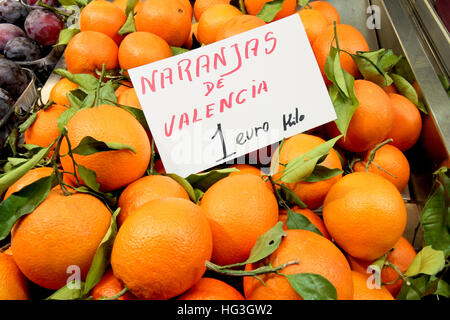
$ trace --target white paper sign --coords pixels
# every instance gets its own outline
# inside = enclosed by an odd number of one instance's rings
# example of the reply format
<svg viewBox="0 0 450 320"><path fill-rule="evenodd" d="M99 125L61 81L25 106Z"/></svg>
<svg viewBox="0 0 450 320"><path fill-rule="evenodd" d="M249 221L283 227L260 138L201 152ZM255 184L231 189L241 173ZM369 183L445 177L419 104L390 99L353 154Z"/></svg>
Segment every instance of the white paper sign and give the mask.
<svg viewBox="0 0 450 320"><path fill-rule="evenodd" d="M197 173L264 147L336 119L336 114L299 16L295 14L289 17L215 43L164 60L128 70L166 171L185 177L193 173Z"/></svg>

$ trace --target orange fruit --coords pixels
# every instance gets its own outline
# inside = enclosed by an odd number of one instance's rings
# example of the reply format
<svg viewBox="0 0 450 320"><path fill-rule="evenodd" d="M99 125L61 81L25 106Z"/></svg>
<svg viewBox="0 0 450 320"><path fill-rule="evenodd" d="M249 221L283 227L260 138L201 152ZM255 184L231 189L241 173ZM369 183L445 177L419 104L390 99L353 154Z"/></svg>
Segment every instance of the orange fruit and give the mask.
<svg viewBox="0 0 450 320"><path fill-rule="evenodd" d="M295 13L297 5L297 1L295 0L285 0L283 4L282 8L275 17L274 20L278 20L282 18L286 17ZM244 0L245 7L247 11L250 15L257 15L261 10L267 2L271 2L273 0Z"/></svg>
<svg viewBox="0 0 450 320"><path fill-rule="evenodd" d="M240 292L235 289L235 288L224 282L213 278L207 278L205 277L200 279L197 283L181 296L176 299L179 300L244 300L244 298Z"/></svg>
<svg viewBox="0 0 450 320"><path fill-rule="evenodd" d="M23 176L7 189L4 199L8 198L12 194L19 191L23 188L42 178L50 176L53 172L53 168L49 167L39 167L30 170ZM65 183L72 184L68 174L64 174L63 179Z"/></svg>
<svg viewBox="0 0 450 320"><path fill-rule="evenodd" d="M323 210L323 216L326 228L331 236L341 248L351 256L365 260L375 260L391 249L400 238L405 230L407 217L406 208L401 195L397 188L389 181L375 174L367 172L356 172L345 176L331 188L325 199Z"/></svg>
<svg viewBox="0 0 450 320"><path fill-rule="evenodd" d="M26 277L33 282L42 287L55 290L64 286L70 274L68 267L73 266L79 267L81 278L85 279L95 253L98 247L110 225L111 213L99 199L87 194L76 193L66 197L59 188L54 188L46 199L30 214L19 220L13 228L11 246L15 262Z"/></svg>
<svg viewBox="0 0 450 320"><path fill-rule="evenodd" d="M369 275L365 275L358 272L352 271L353 286L354 290L354 295L352 300L395 300L389 291L383 286L380 288L369 288L368 283L367 283Z"/></svg>
<svg viewBox="0 0 450 320"><path fill-rule="evenodd" d="M308 3L309 6L316 10L321 12L325 17L327 20L329 24L333 25L335 20L337 24L340 24L340 16L337 10L333 5L328 2L324 1L312 1Z"/></svg>
<svg viewBox="0 0 450 320"><path fill-rule="evenodd" d="M198 23L198 39L200 43L205 45L210 44L216 41L217 35L227 22L233 18L237 16L242 15L241 11L235 7L229 4L218 4L210 7L203 13Z"/></svg>
<svg viewBox="0 0 450 320"><path fill-rule="evenodd" d="M94 73L96 69L101 71L104 64L106 70L111 70L118 67L118 46L111 38L100 32L94 31L84 31L75 35L68 44L65 50L65 58L67 69L70 72L74 74L85 73Z"/></svg>
<svg viewBox="0 0 450 320"><path fill-rule="evenodd" d="M296 213L300 214L304 216L321 232L323 236L329 240L331 240L331 239L322 219L315 213L309 209L305 208L306 209L302 209L296 206L290 209ZM286 227L287 217L287 211L286 209L282 209L280 210L279 221L284 221L283 229L288 230L287 225Z"/></svg>
<svg viewBox="0 0 450 320"><path fill-rule="evenodd" d="M363 35L358 30L352 26L344 24L339 24L336 26L337 30L340 49L341 49L354 54L358 51L369 51L369 47L367 42ZM326 78L324 70L325 64L330 52L331 45L336 46L334 39L334 25L330 25L312 42L312 47L317 61L323 76ZM341 67L356 78L360 75L358 68L351 56L346 53L342 52L340 54Z"/></svg>
<svg viewBox="0 0 450 320"><path fill-rule="evenodd" d="M198 22L196 22L191 25L191 29L190 34L188 38L184 44L183 46L188 49L191 49L193 44L193 37L195 36L196 39L198 39L197 33L198 27Z"/></svg>
<svg viewBox="0 0 450 320"><path fill-rule="evenodd" d="M194 4L194 14L196 21L200 20L202 14L210 7L214 5L221 4L230 4L230 0L196 0Z"/></svg>
<svg viewBox="0 0 450 320"><path fill-rule="evenodd" d="M127 219L120 228L114 242L111 258L111 263L114 275L122 281L138 299L158 300L169 299L181 294L198 282L206 270L205 262L210 259L212 250L212 238L210 226L202 209L188 200L176 198L164 198L151 201L140 207L131 215Z"/></svg>
<svg viewBox="0 0 450 320"><path fill-rule="evenodd" d="M125 13L126 11L127 4L128 0L113 0L112 3L113 4L119 8Z"/></svg>
<svg viewBox="0 0 450 320"><path fill-rule="evenodd" d="M105 34L119 44L122 40L123 36L119 35L118 32L125 22L127 18L124 11L122 10L116 5L108 1L102 0L95 0L91 2L81 10L79 18L80 31L96 31Z"/></svg>
<svg viewBox="0 0 450 320"><path fill-rule="evenodd" d="M38 111L36 119L30 127L25 131L24 136L26 144L30 144L37 145L43 147L48 147L59 135L59 131L57 125L57 121L59 117L67 108L63 106L54 104L49 107Z"/></svg>
<svg viewBox="0 0 450 320"><path fill-rule="evenodd" d="M119 104L127 106L136 108L142 110L142 107L137 96L136 92L134 88L126 88L128 89L124 89L118 98L118 102Z"/></svg>
<svg viewBox="0 0 450 320"><path fill-rule="evenodd" d="M188 18L189 16L191 21L193 17L193 8L190 0L180 0L181 3L184 7L187 12Z"/></svg>
<svg viewBox="0 0 450 320"><path fill-rule="evenodd" d="M403 151L407 150L414 146L419 139L422 129L422 120L420 112L418 109L410 100L403 96L398 94L389 94L392 106L392 110L394 117L394 124L388 134L388 138L392 138L394 141L390 143Z"/></svg>
<svg viewBox="0 0 450 320"><path fill-rule="evenodd" d="M392 84L388 86L383 88L384 91L389 94L393 93L397 94L399 93L397 89L394 84Z"/></svg>
<svg viewBox="0 0 450 320"><path fill-rule="evenodd" d="M128 112L121 108L107 105L103 105L93 108L83 109L77 112L66 125L70 142L73 147L77 146L85 136L90 136L100 141L121 143L130 146L136 153L128 149L96 153L91 155L73 155L76 163L94 171L97 176L97 181L100 185L101 190L106 191L114 190L127 185L143 176L146 170L150 160L151 148L146 132L139 122ZM73 163L71 157L67 155L60 158L64 171L74 172ZM65 139L61 145L61 154L66 154L68 151L67 141Z"/></svg>
<svg viewBox="0 0 450 320"><path fill-rule="evenodd" d="M286 235L277 250L261 262L246 266L245 270L253 270L264 265L271 264L273 268L292 261L298 260L299 264L294 264L284 268L279 272L285 275L289 275L301 273L312 273L321 275L331 282L337 290L337 295L339 300L351 299L353 295L353 289L351 271L349 264L340 250L329 240L313 232L304 230L287 230ZM302 298L291 286L285 276L272 273L270 274L259 275L266 284L266 287L258 280L252 277L244 277L244 292L247 300L302 300Z"/></svg>
<svg viewBox="0 0 450 320"><path fill-rule="evenodd" d="M402 273L406 272L416 255L415 249L407 239L403 237L401 237L387 257L387 261L397 266ZM348 260L351 266L352 270L365 274L367 274L367 268L375 261L366 261L349 256L348 255ZM384 283L389 283L394 281L398 278L398 274L392 267L384 267L381 272L381 281ZM400 291L403 283L403 279L398 279L395 283L383 285L395 298Z"/></svg>
<svg viewBox="0 0 450 320"><path fill-rule="evenodd" d="M120 45L118 53L119 64L122 69L129 69L144 65L173 56L172 52L167 42L157 35L147 32L134 32L127 35Z"/></svg>
<svg viewBox="0 0 450 320"><path fill-rule="evenodd" d="M133 87L132 83L128 81L123 81L115 91L115 94L118 99L122 93L129 89Z"/></svg>
<svg viewBox="0 0 450 320"><path fill-rule="evenodd" d="M224 24L222 28L218 32L216 36L216 41L222 40L241 33L251 30L258 27L266 25L266 23L261 19L255 16L249 15L239 15L234 17Z"/></svg>
<svg viewBox="0 0 450 320"><path fill-rule="evenodd" d="M310 43L312 44L317 37L326 29L329 24L325 17L320 11L312 9L303 9L298 12L307 35Z"/></svg>
<svg viewBox="0 0 450 320"><path fill-rule="evenodd" d="M318 137L306 134L298 134L286 140L282 146L281 152L278 147L273 156L271 166L276 174L273 177L275 181L281 179L282 175L281 171L285 168L282 164L286 164L290 161L301 156L316 147L326 142L324 140ZM321 206L329 190L335 183L341 179L342 175L339 175L329 179L316 182L310 182L302 181L295 183L284 183L290 189L311 209L316 209ZM336 151L332 149L324 161L319 165L332 169L342 169L342 164ZM275 163L278 153L278 163Z"/></svg>
<svg viewBox="0 0 450 320"><path fill-rule="evenodd" d="M238 164L230 166L230 168L235 168L239 170L239 171L230 173L229 176L232 176L246 174L250 174L261 177L264 181L264 173L259 169L253 166L245 164ZM267 180L265 182L268 188L273 192L273 188L271 183Z"/></svg>
<svg viewBox="0 0 450 320"><path fill-rule="evenodd" d="M185 1L175 0L156 0L146 1L140 0L135 8L135 23L137 31L143 31L152 33L159 36L165 40L169 45L179 47L183 45L189 36L191 28L192 16L192 9L190 6L190 12L187 7Z"/></svg>
<svg viewBox="0 0 450 320"><path fill-rule="evenodd" d="M344 149L353 152L364 152L372 149L378 144L386 140L393 126L393 122L394 118L391 101L383 89L374 83L366 80L355 80L355 91L359 104L352 117L348 128L346 137L339 140L337 144ZM340 134L334 121L326 125L327 131L330 136L336 136Z"/></svg>
<svg viewBox="0 0 450 320"><path fill-rule="evenodd" d="M189 200L189 196L183 187L170 177L159 175L153 175L141 178L130 184L126 187L120 196L118 201L118 205L121 209L121 210L117 218L119 225L123 224L124 220L139 207L153 200L168 197L181 198Z"/></svg>
<svg viewBox="0 0 450 320"><path fill-rule="evenodd" d="M385 178L394 184L401 193L403 191L408 183L410 175L410 166L408 161L404 154L397 148L391 145L385 145L376 152L375 157L369 167L369 171ZM353 168L354 172L365 172L370 152L367 152L364 157L364 160L356 162Z"/></svg>
<svg viewBox="0 0 450 320"><path fill-rule="evenodd" d="M226 265L245 261L248 257L252 248L259 237L273 227L278 222L278 204L276 198L261 179L262 178L249 174L230 176L220 180L210 187L204 194L200 205L209 220L211 227L214 242L212 258L212 262L221 265Z"/></svg>
<svg viewBox="0 0 450 320"><path fill-rule="evenodd" d="M4 251L1 253L5 253L4 254L12 256L12 252L11 247L7 247L9 248Z"/></svg>
<svg viewBox="0 0 450 320"><path fill-rule="evenodd" d="M70 106L70 103L68 98L67 95L71 91L75 90L78 88L78 84L76 84L72 82L66 78L61 78L53 87L51 91L48 99L58 105L66 106Z"/></svg>
<svg viewBox="0 0 450 320"><path fill-rule="evenodd" d="M28 284L25 278L17 266L12 256L4 253L0 253L0 300L29 300Z"/></svg>
<svg viewBox="0 0 450 320"><path fill-rule="evenodd" d="M94 300L99 300L103 298L107 298L115 296L121 292L124 288L123 284L115 276L110 268L103 276L102 278L92 290L91 295ZM129 291L123 295L116 300L137 300Z"/></svg>

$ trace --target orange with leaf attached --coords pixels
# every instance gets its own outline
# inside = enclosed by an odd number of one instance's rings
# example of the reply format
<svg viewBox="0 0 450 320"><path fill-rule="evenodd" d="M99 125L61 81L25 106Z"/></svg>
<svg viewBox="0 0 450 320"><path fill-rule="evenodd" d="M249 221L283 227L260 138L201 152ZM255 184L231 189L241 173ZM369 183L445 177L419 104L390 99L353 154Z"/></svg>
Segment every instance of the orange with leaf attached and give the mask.
<svg viewBox="0 0 450 320"><path fill-rule="evenodd" d="M410 166L408 160L402 152L397 148L391 145L385 145L376 151L375 156L369 165L368 164L371 152L367 152L364 156L364 160L355 163L353 169L356 172L364 172L366 171L374 173L385 178L394 184L401 193L404 190L408 183L410 176ZM365 169L368 165L368 170Z"/></svg>
<svg viewBox="0 0 450 320"><path fill-rule="evenodd" d="M286 140L279 151L280 147L275 151L272 160L271 167L275 173L273 177L275 181L282 179L284 169L286 164L326 142L318 137L306 134L298 134ZM295 183L283 183L291 190L311 209L316 209L321 206L330 188L342 178L341 174L325 180L313 182L302 181ZM339 156L335 150L331 149L325 160L319 165L332 169L342 169L342 165Z"/></svg>
<svg viewBox="0 0 450 320"><path fill-rule="evenodd" d="M100 185L100 189L104 191L111 191L125 186L142 177L146 170L150 160L151 148L146 131L138 121L127 111L118 107L107 105L101 105L97 107L84 109L77 112L66 125L68 135L72 148L75 148L85 137L89 136L100 141L118 143L131 147L132 150L126 149L95 153L90 155L82 155L74 154L75 163L93 171L96 173L96 180ZM65 138L61 145L61 163L64 171L74 172L74 167L72 159L68 154L69 148ZM80 178L79 173L77 169L78 178Z"/></svg>
<svg viewBox="0 0 450 320"><path fill-rule="evenodd" d="M283 275L274 273L259 275L265 284L253 277L244 277L244 292L247 300L302 300L302 298L292 287L284 275L290 275L301 273L312 273L317 274L327 279L336 288L338 300L343 300L352 299L353 295L353 286L350 266L341 251L329 240L313 232L304 230L287 230L286 234L277 250L267 258L260 262L245 266L245 270L249 271L265 265L269 264L273 267L277 267L292 262L298 262L284 268L280 271Z"/></svg>

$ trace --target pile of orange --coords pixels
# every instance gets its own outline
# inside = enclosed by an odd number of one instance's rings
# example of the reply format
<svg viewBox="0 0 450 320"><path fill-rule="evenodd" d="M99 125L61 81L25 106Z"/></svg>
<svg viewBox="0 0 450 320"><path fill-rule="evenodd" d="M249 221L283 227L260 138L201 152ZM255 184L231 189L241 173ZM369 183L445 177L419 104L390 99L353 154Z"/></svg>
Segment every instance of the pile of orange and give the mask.
<svg viewBox="0 0 450 320"><path fill-rule="evenodd" d="M359 104L351 120L347 133L319 164L324 170L337 170L338 174L320 181L283 182L283 173L288 163L340 134L334 122L321 127L318 134L298 134L288 139L273 154L270 179L259 167L242 164L228 167L239 170L217 181L203 191L200 201L192 202L192 195L178 180L167 175L160 159L153 164L151 135L124 106L143 110L132 84L125 81L115 88L118 103L104 104L77 111L66 124L67 136L58 148L57 167L63 174L66 189L56 186L33 212L19 219L12 228L10 249L0 253L0 299L29 299L28 282L46 289L57 290L66 285L70 268L79 268L81 280L85 280L97 249L110 226L112 210L121 208L117 218L118 231L113 243L110 262L102 278L89 293L95 300L113 297L125 291L118 299L243 300L304 299L288 282L286 275L313 273L324 277L335 287L338 300L363 299L387 300L396 298L402 284L401 280L375 289L367 288L367 266L389 252L388 260L404 273L417 253L404 236L407 219L407 212L401 193L408 185L410 174L409 161L403 152L413 147L421 135L422 123L419 111L409 100L396 93L389 93L373 82L363 80L353 59L347 53L341 53L341 67L356 78L355 91ZM267 24L257 14L269 0L245 0L246 15L227 0L196 0L193 6L186 0L140 0L134 9L135 32L119 35L119 31L126 20L126 1L93 0L81 12L79 23L81 31L72 38L65 51L67 70L74 74L96 74L104 66L106 70L130 69L173 56L171 47L191 48L194 38L206 45ZM349 25L342 24L337 10L326 1L313 1L298 12L297 0L286 0L275 21L293 14L299 15L326 82L324 67L333 41L336 22L340 48L350 53L370 50L361 32ZM220 266L246 262L259 238L281 221L286 234L278 248L266 258L239 268L248 272L266 265L276 267L296 260L280 272L260 275L260 280L247 275L237 286L205 273L207 260ZM38 112L35 122L25 131L25 143L47 148L60 134L57 124L58 118L71 107L67 94L79 88L77 84L63 78L53 88L49 98L54 104ZM71 156L70 151L87 136L98 140L126 145L131 148ZM32 183L53 173L50 162L41 163L8 188L4 200ZM289 214L309 223L320 232L287 228ZM82 168L94 171L98 192L84 193L89 182L83 180ZM279 205L280 192L287 189L298 199L297 206ZM381 275L383 283L390 283L398 277L392 268L385 268ZM341 159L354 159L351 166ZM102 193L109 195L108 199L96 197Z"/></svg>

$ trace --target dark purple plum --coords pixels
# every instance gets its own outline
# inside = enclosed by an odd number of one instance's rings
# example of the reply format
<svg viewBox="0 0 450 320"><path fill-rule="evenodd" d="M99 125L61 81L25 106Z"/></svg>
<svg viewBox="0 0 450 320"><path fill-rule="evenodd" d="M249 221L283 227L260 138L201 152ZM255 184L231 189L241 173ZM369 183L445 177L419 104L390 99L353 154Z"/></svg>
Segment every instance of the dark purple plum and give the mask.
<svg viewBox="0 0 450 320"><path fill-rule="evenodd" d="M55 7L60 3L56 0L42 0L43 3L53 7ZM37 3L40 1L38 0L27 0L26 3L31 6L37 6Z"/></svg>
<svg viewBox="0 0 450 320"><path fill-rule="evenodd" d="M39 59L41 56L41 49L39 44L35 41L29 38L23 37L16 37L8 42L4 49L4 54L6 58L16 61L33 61Z"/></svg>
<svg viewBox="0 0 450 320"><path fill-rule="evenodd" d="M17 37L25 37L25 33L22 29L15 25L8 23L3 23L1 24L0 25L0 53L3 52L7 42Z"/></svg>
<svg viewBox="0 0 450 320"><path fill-rule="evenodd" d="M9 23L14 24L19 26L23 26L23 24L28 14L26 7L19 2L14 0L0 0L0 20Z"/></svg>
<svg viewBox="0 0 450 320"><path fill-rule="evenodd" d="M13 106L15 102L14 101L13 99L7 91L1 88L0 89L0 120L4 117Z"/></svg>
<svg viewBox="0 0 450 320"><path fill-rule="evenodd" d="M64 28L64 24L62 20L57 16L50 11L41 9L36 9L31 12L27 17L25 21L25 30L29 38L35 40L44 46L53 45L57 43L60 31Z"/></svg>
<svg viewBox="0 0 450 320"><path fill-rule="evenodd" d="M28 84L28 79L26 74L23 69L21 69L19 65L12 61L5 58L0 58L0 88L1 88L9 92L11 96L15 99L19 97L26 88Z"/></svg>

